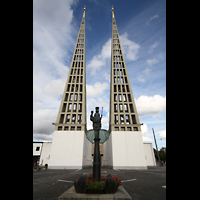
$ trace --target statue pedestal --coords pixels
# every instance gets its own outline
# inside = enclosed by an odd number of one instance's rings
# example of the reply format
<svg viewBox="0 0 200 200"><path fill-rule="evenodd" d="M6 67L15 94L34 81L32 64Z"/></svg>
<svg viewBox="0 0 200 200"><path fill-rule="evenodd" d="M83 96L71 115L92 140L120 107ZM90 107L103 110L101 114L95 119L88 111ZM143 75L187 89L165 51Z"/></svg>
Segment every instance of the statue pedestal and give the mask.
<svg viewBox="0 0 200 200"><path fill-rule="evenodd" d="M89 194L85 193L85 194L76 193L75 188L74 186L72 187L58 197L58 200L70 200L74 199L79 200L97 200L95 199L102 200L109 200L113 199L118 200L132 200L132 198L130 196L122 186L119 186L117 190L114 194Z"/></svg>

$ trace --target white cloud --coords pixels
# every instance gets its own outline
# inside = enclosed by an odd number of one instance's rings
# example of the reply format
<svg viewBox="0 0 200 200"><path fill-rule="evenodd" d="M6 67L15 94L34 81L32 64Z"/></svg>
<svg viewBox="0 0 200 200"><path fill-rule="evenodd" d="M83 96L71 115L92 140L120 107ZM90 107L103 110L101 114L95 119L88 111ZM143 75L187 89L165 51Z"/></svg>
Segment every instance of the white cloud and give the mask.
<svg viewBox="0 0 200 200"><path fill-rule="evenodd" d="M92 60L91 60L87 66L90 70L91 71L91 75L95 75L98 70L99 72L104 65L105 67L106 61L106 60L111 58L111 39L109 39L103 46L100 54L93 56Z"/></svg>
<svg viewBox="0 0 200 200"><path fill-rule="evenodd" d="M71 10L72 0L66 2L62 0L58 2L53 1L52 0L50 4L47 0L41 1L33 1L33 41L34 57L33 55L34 61L34 70L41 72L41 68L46 71L50 71L59 76L63 76L63 70L66 71L66 67L64 63L64 58L65 60L67 55L66 53L66 49L70 49L71 45L76 41L70 33L74 27L71 23L73 15L73 11Z"/></svg>
<svg viewBox="0 0 200 200"><path fill-rule="evenodd" d="M153 97L149 96L145 96L143 95L136 99L135 100L135 101L137 109L139 116L144 116L151 115L156 116L161 111L165 111L166 109L166 97L163 97L159 95L154 95Z"/></svg>
<svg viewBox="0 0 200 200"><path fill-rule="evenodd" d="M160 52L156 55L155 55L153 59L148 59L145 61L149 64L148 65L152 66L164 60L164 53L162 52Z"/></svg>
<svg viewBox="0 0 200 200"><path fill-rule="evenodd" d="M64 79L55 79L53 80L44 87L43 91L46 95L47 94L57 97L61 94L63 93L64 88L66 80Z"/></svg>
<svg viewBox="0 0 200 200"><path fill-rule="evenodd" d="M150 71L153 71L149 68L145 68L145 70L143 70L144 75L145 74L149 74Z"/></svg>
<svg viewBox="0 0 200 200"><path fill-rule="evenodd" d="M53 138L53 133L49 135L45 134L41 134L35 133L33 135L33 141L40 141L47 142L51 142Z"/></svg>
<svg viewBox="0 0 200 200"><path fill-rule="evenodd" d="M146 133L148 133L148 128L146 124L144 122L142 126L141 125L141 130L143 135Z"/></svg>
<svg viewBox="0 0 200 200"><path fill-rule="evenodd" d="M69 69L69 64L71 61L71 56L69 56L75 44L77 36L74 36L74 30L79 29L72 23L73 11L71 8L72 4L76 4L77 1L70 0L66 1L65 0L55 1L43 0L41 1L33 1L33 139L47 140L52 139L52 134L55 127L51 123L56 121L57 114L60 103L60 95L62 95Z"/></svg>
<svg viewBox="0 0 200 200"><path fill-rule="evenodd" d="M107 89L109 89L109 84L105 82L103 83L97 82L93 85L90 85L86 84L86 87L87 97L94 97L103 95L104 91Z"/></svg>
<svg viewBox="0 0 200 200"><path fill-rule="evenodd" d="M150 46L148 52L150 54L152 54L155 48L158 46L159 42L156 42Z"/></svg>
<svg viewBox="0 0 200 200"><path fill-rule="evenodd" d="M137 56L140 46L141 45L137 44L134 42L128 39L128 35L126 31L123 35L119 36L120 38L120 42L122 46L123 51L123 55L124 55L126 59L133 61L137 60L138 58L138 56Z"/></svg>
<svg viewBox="0 0 200 200"><path fill-rule="evenodd" d="M109 84L110 82L110 74L109 74L105 72L103 75L103 77L104 77L106 81L108 81Z"/></svg>
<svg viewBox="0 0 200 200"><path fill-rule="evenodd" d="M143 123L143 125L141 127L142 135L144 144L145 143L153 143L154 142L153 139L152 139L146 136L149 136L147 124Z"/></svg>
<svg viewBox="0 0 200 200"><path fill-rule="evenodd" d="M156 59L148 59L146 62L151 66L158 63L159 61Z"/></svg>
<svg viewBox="0 0 200 200"><path fill-rule="evenodd" d="M56 119L58 111L57 109L38 109L38 110L33 112L33 137L34 139L38 139L39 138L35 138L35 134L45 135L49 135L53 133L54 127L52 124L52 122L56 123Z"/></svg>
<svg viewBox="0 0 200 200"><path fill-rule="evenodd" d="M138 81L142 83L146 81L145 80L143 76L144 75L139 75L137 78Z"/></svg>
<svg viewBox="0 0 200 200"><path fill-rule="evenodd" d="M42 103L40 102L35 102L37 103L33 103L33 110L36 111L42 108Z"/></svg>
<svg viewBox="0 0 200 200"><path fill-rule="evenodd" d="M91 75L96 75L96 72L100 71L102 68L102 67L106 66L106 62L111 59L111 37L103 46L100 54L94 56L87 66L90 70L91 71ZM140 45L128 39L128 35L126 31L125 33L119 36L120 38L120 42L122 46L123 52L124 57L125 55L125 59L133 61L137 60L138 58L137 54L140 47Z"/></svg>
<svg viewBox="0 0 200 200"><path fill-rule="evenodd" d="M159 131L159 135L161 138L165 138L166 140L166 130L162 130L164 131Z"/></svg>
<svg viewBox="0 0 200 200"><path fill-rule="evenodd" d="M93 58L89 63L87 67L88 68L90 69L91 75L96 75L96 72L101 70L101 68L104 64L105 66L105 61L103 60L101 60L100 56L94 56Z"/></svg>
<svg viewBox="0 0 200 200"><path fill-rule="evenodd" d="M149 17L151 18L147 20L146 24L149 25L150 25L150 22L154 19L158 19L159 18L159 14L158 16L157 14L155 15L151 17Z"/></svg>

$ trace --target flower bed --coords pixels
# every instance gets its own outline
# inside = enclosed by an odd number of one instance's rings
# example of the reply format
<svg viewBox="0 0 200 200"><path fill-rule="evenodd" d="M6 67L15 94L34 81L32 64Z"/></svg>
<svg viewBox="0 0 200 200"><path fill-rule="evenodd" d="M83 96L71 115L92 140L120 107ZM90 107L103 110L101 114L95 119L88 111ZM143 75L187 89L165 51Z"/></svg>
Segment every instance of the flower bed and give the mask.
<svg viewBox="0 0 200 200"><path fill-rule="evenodd" d="M97 194L101 194L105 193L104 189L105 177L101 175L101 178L99 182L98 182L95 178L93 182L93 173L92 173L88 176L90 177L86 179L87 181L87 189L86 193ZM116 180L117 186L118 188L121 184L121 180L115 177L116 176L110 176ZM79 178L78 176L77 179Z"/></svg>

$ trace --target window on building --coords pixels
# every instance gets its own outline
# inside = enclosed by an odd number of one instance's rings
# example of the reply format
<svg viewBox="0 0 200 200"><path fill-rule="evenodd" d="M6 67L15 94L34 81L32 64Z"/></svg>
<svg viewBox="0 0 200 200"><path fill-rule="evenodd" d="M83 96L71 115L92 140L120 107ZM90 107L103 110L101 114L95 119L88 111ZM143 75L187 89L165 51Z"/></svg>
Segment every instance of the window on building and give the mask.
<svg viewBox="0 0 200 200"><path fill-rule="evenodd" d="M83 88L81 83L80 88L80 92L82 92L82 88Z"/></svg>
<svg viewBox="0 0 200 200"><path fill-rule="evenodd" d="M117 104L114 104L114 112L117 112L119 110L117 108Z"/></svg>
<svg viewBox="0 0 200 200"><path fill-rule="evenodd" d="M122 104L119 104L120 113L121 112L123 112L123 109Z"/></svg>
<svg viewBox="0 0 200 200"><path fill-rule="evenodd" d="M67 92L71 91L70 90L70 84L68 84L67 88Z"/></svg>
<svg viewBox="0 0 200 200"><path fill-rule="evenodd" d="M76 84L75 91L76 92L78 92L78 84Z"/></svg>
<svg viewBox="0 0 200 200"><path fill-rule="evenodd" d="M69 127L68 126L64 126L64 130L69 130Z"/></svg>
<svg viewBox="0 0 200 200"><path fill-rule="evenodd" d="M71 130L70 128L71 132L73 130L75 130L75 126L71 126Z"/></svg>
<svg viewBox="0 0 200 200"><path fill-rule="evenodd" d="M115 131L119 131L119 127L115 127Z"/></svg>
<svg viewBox="0 0 200 200"><path fill-rule="evenodd" d="M134 113L133 105L131 104L129 104L131 113Z"/></svg>
<svg viewBox="0 0 200 200"><path fill-rule="evenodd" d="M74 92L74 84L72 84L71 88L71 92Z"/></svg>
<svg viewBox="0 0 200 200"><path fill-rule="evenodd" d="M68 92L67 94L66 92L64 101L67 101L68 99Z"/></svg>
<svg viewBox="0 0 200 200"><path fill-rule="evenodd" d="M66 123L68 124L70 121L70 114L67 114Z"/></svg>
<svg viewBox="0 0 200 200"><path fill-rule="evenodd" d="M130 124L130 122L129 115L126 115L126 124Z"/></svg>
<svg viewBox="0 0 200 200"><path fill-rule="evenodd" d="M72 108L72 104L70 102L68 105L68 112L70 112Z"/></svg>
<svg viewBox="0 0 200 200"><path fill-rule="evenodd" d="M69 84L70 82L71 84L72 76L70 76L69 80Z"/></svg>
<svg viewBox="0 0 200 200"><path fill-rule="evenodd" d="M116 85L114 85L114 92L118 92L116 90Z"/></svg>
<svg viewBox="0 0 200 200"><path fill-rule="evenodd" d="M134 124L138 124L136 123L136 119L135 115L131 115L133 125Z"/></svg>
<svg viewBox="0 0 200 200"><path fill-rule="evenodd" d="M120 118L121 124L124 124L124 115L120 115Z"/></svg>
<svg viewBox="0 0 200 200"><path fill-rule="evenodd" d="M82 112L82 105L83 104L79 103L78 111L81 112Z"/></svg>
<svg viewBox="0 0 200 200"><path fill-rule="evenodd" d="M75 93L74 100L75 101L77 101L78 94Z"/></svg>
<svg viewBox="0 0 200 200"><path fill-rule="evenodd" d="M78 104L74 103L73 108L73 112L76 112L77 105Z"/></svg>
<svg viewBox="0 0 200 200"><path fill-rule="evenodd" d="M40 149L40 147L36 147L36 151L39 151Z"/></svg>
<svg viewBox="0 0 200 200"><path fill-rule="evenodd" d="M119 94L119 100L121 103L122 99L121 94Z"/></svg>
<svg viewBox="0 0 200 200"><path fill-rule="evenodd" d="M125 92L125 87L126 86L122 85L122 91Z"/></svg>
<svg viewBox="0 0 200 200"><path fill-rule="evenodd" d="M76 118L76 114L73 114L72 117L72 124L75 124Z"/></svg>
<svg viewBox="0 0 200 200"><path fill-rule="evenodd" d="M79 94L79 101L82 101L82 94Z"/></svg>
<svg viewBox="0 0 200 200"><path fill-rule="evenodd" d="M114 115L114 123L117 124L118 124L118 115Z"/></svg>
<svg viewBox="0 0 200 200"><path fill-rule="evenodd" d="M128 112L128 105L126 104L124 104L124 108L125 112Z"/></svg>
<svg viewBox="0 0 200 200"><path fill-rule="evenodd" d="M123 94L123 95L124 102L128 101L126 99L126 94Z"/></svg>
<svg viewBox="0 0 200 200"><path fill-rule="evenodd" d="M78 124L81 124L82 122L82 115L80 114L78 114Z"/></svg>
<svg viewBox="0 0 200 200"><path fill-rule="evenodd" d="M83 76L81 76L80 81L80 83L83 83Z"/></svg>
<svg viewBox="0 0 200 200"><path fill-rule="evenodd" d="M66 108L66 105L68 104L64 103L62 108L62 112L65 112Z"/></svg>
<svg viewBox="0 0 200 200"><path fill-rule="evenodd" d="M121 92L121 87L122 86L118 85L118 92Z"/></svg>
<svg viewBox="0 0 200 200"><path fill-rule="evenodd" d="M70 96L70 101L73 101L73 93L71 93Z"/></svg>
<svg viewBox="0 0 200 200"><path fill-rule="evenodd" d="M59 123L63 123L64 118L64 114L61 114L60 118Z"/></svg>
<svg viewBox="0 0 200 200"><path fill-rule="evenodd" d="M117 99L117 94L114 94L114 100L116 103Z"/></svg>
<svg viewBox="0 0 200 200"><path fill-rule="evenodd" d="M127 127L127 131L131 131L131 127Z"/></svg>

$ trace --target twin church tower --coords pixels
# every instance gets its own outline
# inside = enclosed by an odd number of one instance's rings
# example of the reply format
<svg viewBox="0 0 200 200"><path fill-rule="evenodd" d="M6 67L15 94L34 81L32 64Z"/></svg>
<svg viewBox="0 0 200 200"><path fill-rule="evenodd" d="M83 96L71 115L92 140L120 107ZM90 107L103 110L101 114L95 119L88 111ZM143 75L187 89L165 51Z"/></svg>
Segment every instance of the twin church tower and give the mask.
<svg viewBox="0 0 200 200"><path fill-rule="evenodd" d="M111 68L110 91L109 133L109 137L103 145L104 153L103 152L101 163L105 166L109 166L115 169L147 169L147 164L145 160L145 155L144 146L142 138L141 127L129 79L120 41L114 14L114 8L112 8L112 31L111 54ZM86 100L86 73L85 50L85 14L86 8L84 8L83 16L75 47L69 72L62 98L56 122L53 136L49 166L50 169L78 169L92 165L92 143L87 139Z"/></svg>

